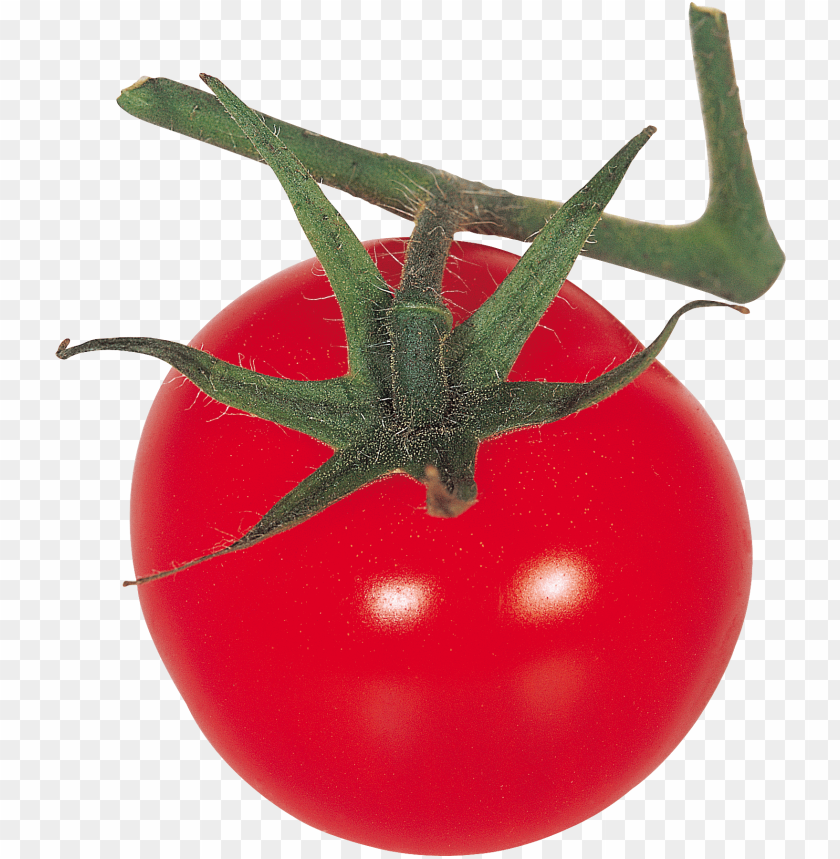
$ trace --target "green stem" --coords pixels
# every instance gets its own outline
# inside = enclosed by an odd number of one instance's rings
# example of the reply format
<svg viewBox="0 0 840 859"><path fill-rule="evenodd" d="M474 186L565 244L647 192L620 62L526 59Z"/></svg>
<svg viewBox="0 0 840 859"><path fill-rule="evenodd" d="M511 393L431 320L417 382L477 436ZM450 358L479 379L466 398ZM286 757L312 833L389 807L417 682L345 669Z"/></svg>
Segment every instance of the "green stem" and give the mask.
<svg viewBox="0 0 840 859"><path fill-rule="evenodd" d="M433 205L424 205L416 215L415 228L407 245L405 259L398 292L395 297L395 303L420 303L442 308L446 307L442 294L442 281L455 231L459 225L445 208L441 215Z"/></svg>
<svg viewBox="0 0 840 859"><path fill-rule="evenodd" d="M445 206L441 216L432 205L425 205L417 215L416 224L406 248L404 267L393 304L387 315L391 352L392 387L397 412L403 419L420 426L435 421L445 406L448 394L448 382L443 360L443 342L453 329L453 315L443 300L442 281L453 238L455 226Z"/></svg>
<svg viewBox="0 0 840 859"><path fill-rule="evenodd" d="M785 259L768 222L752 162L736 84L726 16L718 10L692 5L688 15L709 160L710 190L707 210L695 223L677 226L658 225L605 214L595 231L587 254L593 258L696 288L731 301L750 302L766 292L779 275ZM561 205L557 202L522 197L406 160L344 144L262 114L268 126L274 128L317 181L345 191L413 221L435 186L453 188L453 209L463 216L458 229L531 242ZM149 122L259 161L263 158L211 94L162 78L144 78L122 91L117 103L130 114Z"/></svg>
<svg viewBox="0 0 840 859"><path fill-rule="evenodd" d="M348 192L410 220L426 190L434 184L436 170L393 156L373 152L317 134L258 111L254 111L305 165L317 182ZM266 163L258 149L211 93L165 78L144 77L121 91L117 104L129 114L145 121L259 162Z"/></svg>
<svg viewBox="0 0 840 859"><path fill-rule="evenodd" d="M739 97L726 15L718 10L691 4L689 16L693 54L704 126L709 169L709 198L703 216L687 225L662 226L606 214L592 236L599 243L589 247L589 256L689 286L731 301L748 303L760 297L773 285L786 260L770 226L752 160Z"/></svg>

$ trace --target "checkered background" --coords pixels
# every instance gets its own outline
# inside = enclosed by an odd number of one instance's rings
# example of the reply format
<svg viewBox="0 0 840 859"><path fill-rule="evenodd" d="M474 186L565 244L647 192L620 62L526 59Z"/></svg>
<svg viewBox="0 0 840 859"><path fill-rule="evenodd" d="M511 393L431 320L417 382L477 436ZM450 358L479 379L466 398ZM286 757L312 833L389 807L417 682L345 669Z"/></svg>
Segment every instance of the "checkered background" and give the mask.
<svg viewBox="0 0 840 859"><path fill-rule="evenodd" d="M609 211L669 224L694 220L703 211L707 186L705 148L687 26L687 2L479 2L475 0L220 2L48 2L5 0L0 6L2 98L2 295L0 299L2 378L2 812L0 854L4 857L252 857L371 859L386 854L319 833L269 804L235 775L202 737L158 659L135 594L119 585L132 572L128 522L131 467L143 422L166 368L152 359L112 354L62 363L53 356L60 339L139 334L184 341L247 287L312 253L276 180L266 167L135 120L117 108L118 91L146 74L199 85L199 71L218 75L255 108L335 138L423 162L526 195L566 200L629 138L651 122L660 130L636 160ZM591 820L545 841L507 852L510 857L827 857L840 855L838 684L838 544L829 531L840 498L838 376L837 240L840 125L827 117L840 92L840 27L828 2L788 3L726 2L750 144L772 227L788 257L782 277L746 318L708 310L683 321L662 358L704 404L727 441L744 480L754 531L754 582L747 620L729 669L702 718L664 765L621 800ZM681 303L701 296L688 289L585 258L570 275L647 342ZM329 188L327 193L362 239L408 234L408 223ZM480 239L522 253L524 244Z"/></svg>

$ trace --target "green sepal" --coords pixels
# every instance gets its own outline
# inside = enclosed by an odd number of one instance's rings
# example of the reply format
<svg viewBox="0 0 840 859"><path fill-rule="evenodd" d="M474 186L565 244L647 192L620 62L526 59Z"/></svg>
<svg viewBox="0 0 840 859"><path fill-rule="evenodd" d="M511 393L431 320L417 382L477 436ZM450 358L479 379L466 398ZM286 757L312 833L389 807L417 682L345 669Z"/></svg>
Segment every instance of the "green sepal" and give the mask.
<svg viewBox="0 0 840 859"><path fill-rule="evenodd" d="M479 389L464 397L451 419L471 431L481 440L526 427L546 424L563 418L603 401L630 384L653 364L682 316L691 310L703 307L727 307L745 314L750 313L746 307L705 300L698 300L685 305L674 314L658 336L648 347L633 355L617 367L587 382L579 383L517 382L501 382Z"/></svg>
<svg viewBox="0 0 840 859"><path fill-rule="evenodd" d="M344 219L326 197L307 169L298 159L284 141L268 128L263 118L245 104L220 81L203 73L202 78L279 179L293 206L298 220L326 273L342 311L348 346L348 361L351 375L371 384L381 391L388 387L390 371L388 351L369 347L387 340L383 315L392 302L392 292L363 246Z"/></svg>
<svg viewBox="0 0 840 859"><path fill-rule="evenodd" d="M131 581L122 582L124 586L143 584L167 577L209 560L252 547L263 540L289 530L365 485L383 476L389 471L376 457L371 456L369 447L357 445L338 451L328 460L277 502L259 521L243 535L232 543L218 550L163 571Z"/></svg>
<svg viewBox="0 0 840 859"><path fill-rule="evenodd" d="M346 377L321 381L289 380L260 373L222 360L201 350L175 342L152 338L119 337L93 340L68 348L69 340L63 341L56 354L59 358L66 359L78 354L97 351L121 351L148 355L162 360L179 371L201 390L220 403L309 435L335 448L345 447L358 437L364 426L363 414L373 409L367 389Z"/></svg>
<svg viewBox="0 0 840 859"><path fill-rule="evenodd" d="M495 291L472 316L456 329L445 345L445 359L452 373L453 383L470 388L477 388L506 378L526 341L559 291L586 241L621 182L634 158L657 129L649 125L628 143L579 191L563 205L549 221L513 269Z"/></svg>

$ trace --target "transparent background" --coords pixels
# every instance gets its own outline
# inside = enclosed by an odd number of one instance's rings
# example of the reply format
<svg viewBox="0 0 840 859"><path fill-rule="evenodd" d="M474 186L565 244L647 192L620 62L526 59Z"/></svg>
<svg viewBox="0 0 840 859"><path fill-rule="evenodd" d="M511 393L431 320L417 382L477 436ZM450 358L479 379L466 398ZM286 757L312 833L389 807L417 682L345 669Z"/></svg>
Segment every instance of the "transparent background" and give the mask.
<svg viewBox="0 0 840 859"><path fill-rule="evenodd" d="M199 71L217 75L254 107L333 138L427 163L522 194L566 200L628 139L650 122L660 129L631 169L608 211L657 222L682 223L702 214L707 188L705 149L687 25L688 3L678 2L186 2L4 2L0 6L2 197L0 340L2 403L2 810L0 856L377 858L382 852L323 835L271 806L235 775L203 739L160 662L140 614L136 592L119 586L132 573L128 521L132 464L143 421L167 368L152 359L108 354L64 363L53 357L59 340L137 334L186 341L226 304L269 274L312 255L279 184L266 167L138 121L118 109L118 91L144 75L168 77L200 87ZM838 788L838 540L839 459L837 241L840 124L827 118L840 90L840 32L834 3L726 2L750 144L771 224L788 258L771 293L753 304L749 318L707 310L683 321L662 359L707 407L729 445L745 484L753 526L755 561L751 606L733 661L706 712L682 744L651 777L597 817L545 841L507 852L510 857L826 857L840 855ZM570 275L647 342L681 303L701 296L686 288L584 258ZM408 234L409 224L342 193L326 190L361 239ZM525 246L508 240L479 239L521 253Z"/></svg>

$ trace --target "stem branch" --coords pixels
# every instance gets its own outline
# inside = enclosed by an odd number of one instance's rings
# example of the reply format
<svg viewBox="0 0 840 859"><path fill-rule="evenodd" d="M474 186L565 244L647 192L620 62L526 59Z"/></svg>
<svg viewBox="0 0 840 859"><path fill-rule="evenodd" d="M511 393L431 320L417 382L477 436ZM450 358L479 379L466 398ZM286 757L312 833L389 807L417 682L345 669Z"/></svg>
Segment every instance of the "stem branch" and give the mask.
<svg viewBox="0 0 840 859"><path fill-rule="evenodd" d="M767 219L750 152L737 87L726 16L721 11L692 4L688 15L709 160L710 188L707 209L697 222L676 226L647 223L605 213L594 234L587 256L695 288L734 302L751 302L766 292L779 275L785 259ZM470 206L456 205L462 219L457 229L531 242L562 204L552 201L523 197L460 178L434 168L344 144L261 113L317 181L344 191L413 221L434 185L450 186L460 202L468 198ZM168 79L146 77L122 91L117 103L130 115L261 162L260 154L212 95Z"/></svg>

